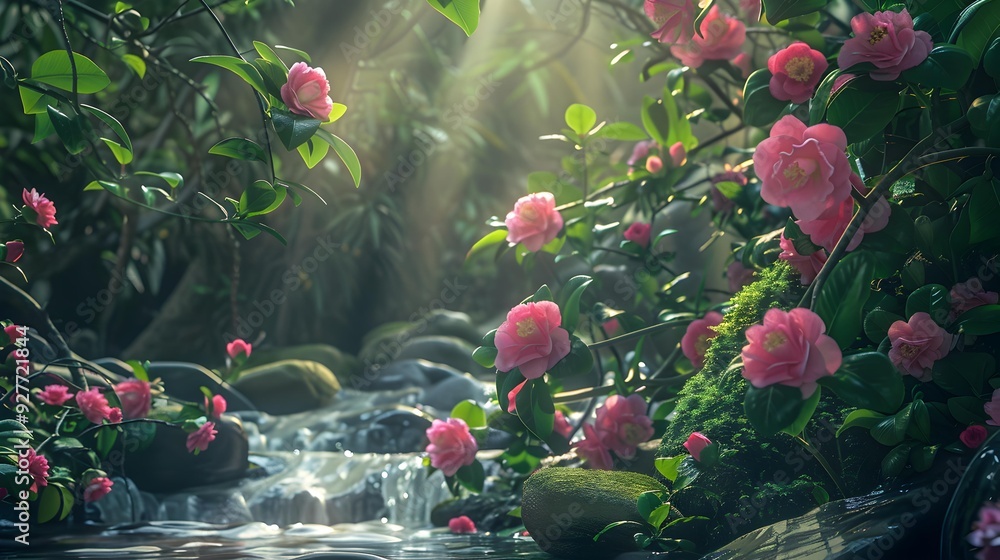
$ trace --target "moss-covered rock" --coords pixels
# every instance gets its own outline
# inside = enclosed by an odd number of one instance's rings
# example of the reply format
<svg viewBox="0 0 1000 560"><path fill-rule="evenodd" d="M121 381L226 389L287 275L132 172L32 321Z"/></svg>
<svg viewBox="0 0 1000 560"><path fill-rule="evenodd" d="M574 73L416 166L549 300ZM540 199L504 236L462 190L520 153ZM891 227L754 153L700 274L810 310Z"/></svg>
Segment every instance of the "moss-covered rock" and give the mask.
<svg viewBox="0 0 1000 560"><path fill-rule="evenodd" d="M635 526L622 526L605 533L596 544L592 538L610 523L626 520L642 522L636 503L639 495L647 491L665 491L664 487L654 479L637 473L558 467L549 467L536 472L524 482L521 515L525 527L542 550L561 558L606 560L620 553L637 549L632 535L637 532Z"/></svg>
<svg viewBox="0 0 1000 560"><path fill-rule="evenodd" d="M259 410L272 414L291 414L324 407L332 403L334 398L341 388L339 382L330 369L320 363L302 360L285 360L249 369L244 371L233 386L250 400Z"/></svg>
<svg viewBox="0 0 1000 560"><path fill-rule="evenodd" d="M302 360L320 363L331 371L342 385L347 385L352 377L360 375L362 370L361 362L355 357L329 345L323 344L308 344L302 345L278 348L254 349L244 366L244 371L264 365L287 360Z"/></svg>
<svg viewBox="0 0 1000 560"><path fill-rule="evenodd" d="M833 497L839 497L838 483L849 496L870 490L879 463L870 463L877 454L856 451L857 446L866 444L862 438L835 440L834 434L843 417L843 410L827 395L806 431L813 443L833 467L838 480L834 481L818 461L797 442L787 435L763 437L754 430L746 418L743 405L747 384L737 369L728 369L745 344L744 330L761 321L764 313L772 307L792 308L798 299L787 264L779 263L761 273L760 279L737 294L706 355L705 368L686 383L679 396L672 421L666 429L659 452L662 457L687 454L682 445L692 431L701 432L730 452L716 467L703 473L695 485L715 493L719 499L718 508L707 506L706 500L693 498L698 494L679 495L675 503L687 515L707 515L717 522L711 544L720 544L760 526L803 513L818 505L813 493L818 484ZM836 463L838 456L854 462L849 464Z"/></svg>

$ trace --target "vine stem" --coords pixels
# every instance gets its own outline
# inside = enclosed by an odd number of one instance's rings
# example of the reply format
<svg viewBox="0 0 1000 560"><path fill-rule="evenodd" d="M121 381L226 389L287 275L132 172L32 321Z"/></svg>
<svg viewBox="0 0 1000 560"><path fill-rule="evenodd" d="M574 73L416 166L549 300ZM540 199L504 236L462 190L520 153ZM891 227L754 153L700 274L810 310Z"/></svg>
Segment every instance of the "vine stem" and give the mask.
<svg viewBox="0 0 1000 560"><path fill-rule="evenodd" d="M593 350L651 334L670 328L685 324L690 322L690 320L681 320L676 322L671 321L654 325L640 329L621 335L604 340L588 344L588 348Z"/></svg>
<svg viewBox="0 0 1000 560"><path fill-rule="evenodd" d="M840 476L836 474L832 467L823 455L807 440L800 433L800 435L793 438L802 445L820 464L830 477L841 496L845 498L848 496L844 489Z"/></svg>
<svg viewBox="0 0 1000 560"><path fill-rule="evenodd" d="M888 192L889 188L904 176L925 166L961 158L980 155L1000 155L999 149L973 147L950 150L922 155L931 147L939 141L939 137L953 134L968 125L967 118L963 116L929 135L916 144L878 183L865 198L869 204L862 204L802 300L800 306L810 297L810 309L814 310L822 287L836 265L844 256L851 241L863 223L874 203Z"/></svg>
<svg viewBox="0 0 1000 560"><path fill-rule="evenodd" d="M72 47L67 30L63 4L63 0L58 0L57 5L57 16L62 33L65 46L70 62L72 77L72 101L74 108L79 115L82 112L79 102L78 87L78 72Z"/></svg>
<svg viewBox="0 0 1000 560"><path fill-rule="evenodd" d="M263 98L258 91L254 89L254 95L257 101L264 128L265 141L267 145L272 179L272 183L276 181L277 177L270 135L267 125L268 120ZM204 9L210 14L219 29L230 45L236 56L245 62L247 62L239 48L237 46L214 10L208 5L207 0L199 0Z"/></svg>

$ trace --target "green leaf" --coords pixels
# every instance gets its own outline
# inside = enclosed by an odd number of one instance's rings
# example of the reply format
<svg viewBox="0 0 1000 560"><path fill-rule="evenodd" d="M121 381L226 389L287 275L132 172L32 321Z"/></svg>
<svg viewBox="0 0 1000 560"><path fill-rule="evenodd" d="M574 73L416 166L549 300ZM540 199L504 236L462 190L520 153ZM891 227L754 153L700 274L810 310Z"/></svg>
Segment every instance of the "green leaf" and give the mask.
<svg viewBox="0 0 1000 560"><path fill-rule="evenodd" d="M763 0L763 6L767 22L774 25L788 19L817 11L827 6L828 0Z"/></svg>
<svg viewBox="0 0 1000 560"><path fill-rule="evenodd" d="M878 352L865 352L845 356L841 368L832 376L820 378L819 384L831 390L846 403L853 407L873 409L881 412L890 413L897 410L902 403L905 395L905 387L901 375L885 354Z"/></svg>
<svg viewBox="0 0 1000 560"><path fill-rule="evenodd" d="M498 229L487 234L479 240L471 247L466 256L466 261L470 260L477 255L505 242L508 232L504 229Z"/></svg>
<svg viewBox="0 0 1000 560"><path fill-rule="evenodd" d="M653 527L658 529L666 522L669 517L672 510L672 505L669 503L664 503L651 512L647 518L647 522Z"/></svg>
<svg viewBox="0 0 1000 560"><path fill-rule="evenodd" d="M911 443L907 443L895 447L886 455L881 464L881 471L883 476L887 478L898 476L904 469L909 459L910 453L915 444Z"/></svg>
<svg viewBox="0 0 1000 560"><path fill-rule="evenodd" d="M297 151L308 168L311 169L324 159L330 148L330 144L314 136L308 139L307 142L297 147Z"/></svg>
<svg viewBox="0 0 1000 560"><path fill-rule="evenodd" d="M855 251L839 262L821 289L816 305L815 311L823 320L826 326L826 333L836 341L842 349L851 346L862 330L862 311L871 293L870 283L875 269L875 259L870 253L863 251Z"/></svg>
<svg viewBox="0 0 1000 560"><path fill-rule="evenodd" d="M275 208L275 204L279 198L279 191L275 190L271 184L263 180L257 180L244 190L240 197L238 211L248 217L267 213Z"/></svg>
<svg viewBox="0 0 1000 560"><path fill-rule="evenodd" d="M324 130L320 129L317 133L321 138L328 142L343 162L350 174L354 182L356 188L360 186L360 182L362 177L362 172L360 160L352 148L342 139Z"/></svg>
<svg viewBox="0 0 1000 560"><path fill-rule="evenodd" d="M748 126L767 127L776 121L788 107L789 103L775 99L770 93L769 84L772 74L766 69L759 69L750 75L744 87L744 121Z"/></svg>
<svg viewBox="0 0 1000 560"><path fill-rule="evenodd" d="M972 132L977 136L985 140L990 147L1000 147L1000 95L988 95L975 99L969 109L967 115Z"/></svg>
<svg viewBox="0 0 1000 560"><path fill-rule="evenodd" d="M872 429L887 416L870 410L859 409L852 412L846 417L841 427L837 430L836 437L840 437L842 433L848 429L855 427L859 427L867 429Z"/></svg>
<svg viewBox="0 0 1000 560"><path fill-rule="evenodd" d="M984 422L986 418L986 414L984 410L984 402L981 398L968 396L951 397L947 402L948 413L960 424L965 425L975 424Z"/></svg>
<svg viewBox="0 0 1000 560"><path fill-rule="evenodd" d="M749 387L746 394L744 406L747 417L753 427L763 435L768 436L776 433L793 424L797 419L803 408L804 401L800 389L784 385L775 384L763 388Z"/></svg>
<svg viewBox="0 0 1000 560"><path fill-rule="evenodd" d="M85 186L84 191L96 191L105 190L119 197L127 197L127 190L119 184L117 183L101 180L97 180L89 183Z"/></svg>
<svg viewBox="0 0 1000 560"><path fill-rule="evenodd" d="M982 305L965 312L957 317L956 321L948 330L955 332L961 332L965 334L978 336L994 334L1000 331L1000 305L996 304L990 305Z"/></svg>
<svg viewBox="0 0 1000 560"><path fill-rule="evenodd" d="M685 456L680 456L661 458L655 458L654 465L658 472L666 479L671 482L675 481L677 479L679 472L679 467Z"/></svg>
<svg viewBox="0 0 1000 560"><path fill-rule="evenodd" d="M581 299L588 286L593 282L593 278L583 275L572 277L560 291L559 306L562 310L562 325L571 335L575 330L579 321L580 304Z"/></svg>
<svg viewBox="0 0 1000 560"><path fill-rule="evenodd" d="M124 165L130 163L133 158L133 147L130 138L123 126L116 118L100 109L86 104L81 104L81 108L95 116L111 129L121 142L121 144L105 138L101 138L111 149L119 163Z"/></svg>
<svg viewBox="0 0 1000 560"><path fill-rule="evenodd" d="M24 113L28 115L33 114L43 114L47 112L46 106L57 106L58 102L54 97L37 92L24 86L18 87Z"/></svg>
<svg viewBox="0 0 1000 560"><path fill-rule="evenodd" d="M817 388L815 392L810 397L804 401L799 414L791 424L781 429L781 432L785 433L794 437L802 433L808 423L812 418L821 396L821 389ZM709 447L718 445L713 443ZM701 459L705 460L704 455ZM716 450L716 457L718 453Z"/></svg>
<svg viewBox="0 0 1000 560"><path fill-rule="evenodd" d="M107 457L117 439L118 433L117 428L110 426L104 426L97 430L95 451L96 450L102 459Z"/></svg>
<svg viewBox="0 0 1000 560"><path fill-rule="evenodd" d="M253 65L261 76L267 92L276 99L281 99L281 88L287 81L287 71L283 65L261 58L258 58L253 61Z"/></svg>
<svg viewBox="0 0 1000 560"><path fill-rule="evenodd" d="M262 232L266 233L274 238L283 245L287 246L287 242L282 235L272 228L264 224L243 220L229 221L233 226L238 231L248 240L253 238Z"/></svg>
<svg viewBox="0 0 1000 560"><path fill-rule="evenodd" d="M901 99L898 89L891 83L874 81L868 78L858 78L841 87L833 97L827 111L827 122L843 129L850 143L859 143L883 132L888 124L895 116Z"/></svg>
<svg viewBox="0 0 1000 560"><path fill-rule="evenodd" d="M958 18L950 42L967 51L978 65L989 42L1000 34L1000 3L993 0L980 0L967 7ZM957 42L955 35L957 31Z"/></svg>
<svg viewBox="0 0 1000 560"><path fill-rule="evenodd" d="M60 139L70 154L78 154L84 151L87 147L86 135L82 123L82 119L78 116L71 117L50 105L47 108L47 113Z"/></svg>
<svg viewBox="0 0 1000 560"><path fill-rule="evenodd" d="M670 125L666 143L664 146L669 147L679 142L689 151L698 146L698 138L692 133L691 122L681 111L671 90L668 86L664 91L662 102L663 108L665 109Z"/></svg>
<svg viewBox="0 0 1000 560"><path fill-rule="evenodd" d="M67 91L73 91L73 70L68 53L61 49L48 52L40 56L33 64L31 70L31 79ZM110 84L110 79L104 71L88 58L78 53L73 53L73 60L76 66L77 84L77 92L81 94L92 94L101 91Z"/></svg>
<svg viewBox="0 0 1000 560"><path fill-rule="evenodd" d="M498 350L492 345L493 336L497 333L495 329L486 335L491 339L489 345L484 341L483 345L476 348L473 353L472 357L477 363L486 368L495 368L495 360L498 354Z"/></svg>
<svg viewBox="0 0 1000 560"><path fill-rule="evenodd" d="M133 173L138 176L149 176L156 177L163 180L169 185L171 189L175 189L184 185L184 178L180 174L173 172L158 172L140 171Z"/></svg>
<svg viewBox="0 0 1000 560"><path fill-rule="evenodd" d="M482 463L475 459L472 464L461 467L455 474L456 479L469 490L475 493L482 492L485 480L485 473Z"/></svg>
<svg viewBox="0 0 1000 560"><path fill-rule="evenodd" d="M567 109L564 116L566 124L575 132L582 137L586 135L596 124L597 118L595 111L591 108L582 104L572 104Z"/></svg>
<svg viewBox="0 0 1000 560"><path fill-rule="evenodd" d="M311 58L305 51L295 48L287 46L281 45L275 45L275 49L288 51L293 53L300 57L305 61L310 64L312 63Z"/></svg>
<svg viewBox="0 0 1000 560"><path fill-rule="evenodd" d="M648 522L651 514L664 503L661 497L661 491L653 490L641 493L638 498L636 503L638 512L641 517Z"/></svg>
<svg viewBox="0 0 1000 560"><path fill-rule="evenodd" d="M518 394L516 400L516 409L518 417L528 430L543 441L549 438L553 431L555 409L549 389L543 378L529 380Z"/></svg>
<svg viewBox="0 0 1000 560"><path fill-rule="evenodd" d="M897 314L886 311L882 309L875 309L866 316L864 322L864 331L867 337L874 343L880 343L887 336L889 327L897 321L905 321L905 318Z"/></svg>
<svg viewBox="0 0 1000 560"><path fill-rule="evenodd" d="M60 521L64 520L72 511L74 500L72 493L66 488L60 484L51 483L42 489L37 503L38 511L38 522L45 523L58 519Z"/></svg>
<svg viewBox="0 0 1000 560"><path fill-rule="evenodd" d="M428 4L461 28L468 36L472 35L478 26L480 15L480 9L479 0L427 0Z"/></svg>
<svg viewBox="0 0 1000 560"><path fill-rule="evenodd" d="M621 121L623 122L610 123L603 127L592 136L596 137L605 138L613 140L630 141L639 141L648 139L648 136L643 129L629 122Z"/></svg>
<svg viewBox="0 0 1000 560"><path fill-rule="evenodd" d="M101 139L111 151L116 160L122 165L126 165L132 162L133 156L132 152L128 150L117 142L113 140L101 137Z"/></svg>
<svg viewBox="0 0 1000 560"><path fill-rule="evenodd" d="M899 445L905 438L910 422L913 407L912 404L897 412L894 416L889 416L883 419L871 429L871 434L874 439L882 445L891 446Z"/></svg>
<svg viewBox="0 0 1000 560"><path fill-rule="evenodd" d="M916 312L927 312L933 320L940 325L947 323L951 306L949 289L939 284L927 284L917 289L907 298L905 310L907 318L912 317Z"/></svg>
<svg viewBox="0 0 1000 560"><path fill-rule="evenodd" d="M474 400L464 400L455 405L451 411L450 417L463 420L471 428L478 428L485 427L487 423L485 411Z"/></svg>
<svg viewBox="0 0 1000 560"><path fill-rule="evenodd" d="M218 155L235 159L249 161L258 161L263 163L267 163L264 148L255 142L247 138L233 137L222 140L207 150L211 154Z"/></svg>
<svg viewBox="0 0 1000 560"><path fill-rule="evenodd" d="M36 143L55 133L55 129L51 121L47 113L39 113L35 115L35 128L32 143Z"/></svg>
<svg viewBox="0 0 1000 560"><path fill-rule="evenodd" d="M908 81L916 83L926 87L939 88L960 89L968 80L977 63L967 51L959 47L945 44L934 47L927 58L919 65L903 72L902 77Z"/></svg>
<svg viewBox="0 0 1000 560"><path fill-rule="evenodd" d="M670 130L670 121L667 112L662 103L649 96L643 97L643 109L641 115L642 122L649 135L661 146L669 146L668 141Z"/></svg>
<svg viewBox="0 0 1000 560"><path fill-rule="evenodd" d="M325 205L327 204L323 198L317 192L305 185L283 179L277 179L275 183L281 186L292 189L301 190L310 194L317 198L322 203Z"/></svg>
<svg viewBox="0 0 1000 560"><path fill-rule="evenodd" d="M293 150L304 143L318 131L322 122L317 119L298 115L272 107L271 114L271 121L276 132L286 149Z"/></svg>
<svg viewBox="0 0 1000 560"><path fill-rule="evenodd" d="M992 355L986 353L964 352L953 352L944 358L937 361L933 364L933 382L940 387L953 395L977 397L982 394L987 382L995 371L996 362Z"/></svg>
<svg viewBox="0 0 1000 560"><path fill-rule="evenodd" d="M239 58L235 57L219 55L210 55L191 58L191 62L203 63L213 65L228 70L238 76L250 85L266 99L268 94L264 81L257 68L251 64ZM294 146L288 149L294 149Z"/></svg>
<svg viewBox="0 0 1000 560"><path fill-rule="evenodd" d="M562 359L550 368L549 373L554 377L564 379L570 378L590 372L593 368L594 364L594 360L592 352L584 341L575 335L570 335L570 340L571 346L569 354Z"/></svg>
<svg viewBox="0 0 1000 560"><path fill-rule="evenodd" d="M1000 184L995 180L981 178L976 182L967 207L969 211L970 221L969 243L973 244L995 239L1000 235L1000 227L996 219L1000 212ZM998 108L1000 108L1000 102L997 102ZM972 116L970 112L970 120Z"/></svg>
<svg viewBox="0 0 1000 560"><path fill-rule="evenodd" d="M124 54L121 58L124 63L138 75L140 79L144 78L147 67L145 61L141 58L135 55L129 54Z"/></svg>
<svg viewBox="0 0 1000 560"><path fill-rule="evenodd" d="M500 406L503 411L507 411L510 407L508 397L509 393L518 385L525 381L525 379L518 369L516 368L508 372L497 372L496 384L497 396Z"/></svg>
<svg viewBox="0 0 1000 560"><path fill-rule="evenodd" d="M270 46L258 41L253 41L254 47L262 59L266 60L275 64L284 69L285 75L287 78L287 72L288 68L281 59Z"/></svg>
<svg viewBox="0 0 1000 560"><path fill-rule="evenodd" d="M10 61L6 58L0 56L0 71L3 75L3 81L4 85L11 89L17 88L17 73L16 69Z"/></svg>

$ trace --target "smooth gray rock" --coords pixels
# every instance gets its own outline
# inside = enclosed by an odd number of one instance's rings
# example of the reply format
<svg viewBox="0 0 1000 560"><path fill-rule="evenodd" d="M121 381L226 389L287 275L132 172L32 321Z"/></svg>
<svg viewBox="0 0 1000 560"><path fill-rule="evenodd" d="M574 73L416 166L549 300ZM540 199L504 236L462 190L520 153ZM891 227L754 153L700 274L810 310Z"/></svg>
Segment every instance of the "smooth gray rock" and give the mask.
<svg viewBox="0 0 1000 560"><path fill-rule="evenodd" d="M316 362L297 360L286 360L246 370L241 375L233 384L234 388L247 397L259 410L276 415L290 414L322 408L332 403L341 386L332 372L325 366Z"/></svg>

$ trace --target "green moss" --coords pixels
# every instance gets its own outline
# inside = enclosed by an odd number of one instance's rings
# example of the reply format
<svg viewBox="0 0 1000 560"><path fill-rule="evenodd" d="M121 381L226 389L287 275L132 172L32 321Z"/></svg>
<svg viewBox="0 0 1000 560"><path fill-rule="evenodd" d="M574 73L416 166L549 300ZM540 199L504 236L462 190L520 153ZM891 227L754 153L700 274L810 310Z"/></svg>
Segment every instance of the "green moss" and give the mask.
<svg viewBox="0 0 1000 560"><path fill-rule="evenodd" d="M744 333L747 328L760 322L765 312L772 307L791 308L797 302L790 266L780 262L760 274L760 279L737 294L706 355L705 368L688 382L680 393L672 422L668 425L659 450L661 457L686 454L683 444L691 432L699 431L721 445L726 454L718 466L702 474L695 485L713 492L719 499L718 509L706 507L705 500L692 494L686 499L680 496L676 506L687 514L709 515L717 522L712 544L721 544L752 529L803 513L816 506L813 490L818 483L834 498L840 497L836 485L819 463L791 438L783 434L772 437L761 437L750 425L745 416L743 405L747 384L737 369L728 369L746 343ZM839 450L831 428L843 420L842 407L826 396L806 432L826 441L819 449L826 458L848 455ZM841 481L847 495L865 491L870 483L858 480L860 464L841 465L849 480ZM866 466L863 472L873 472L877 467Z"/></svg>

